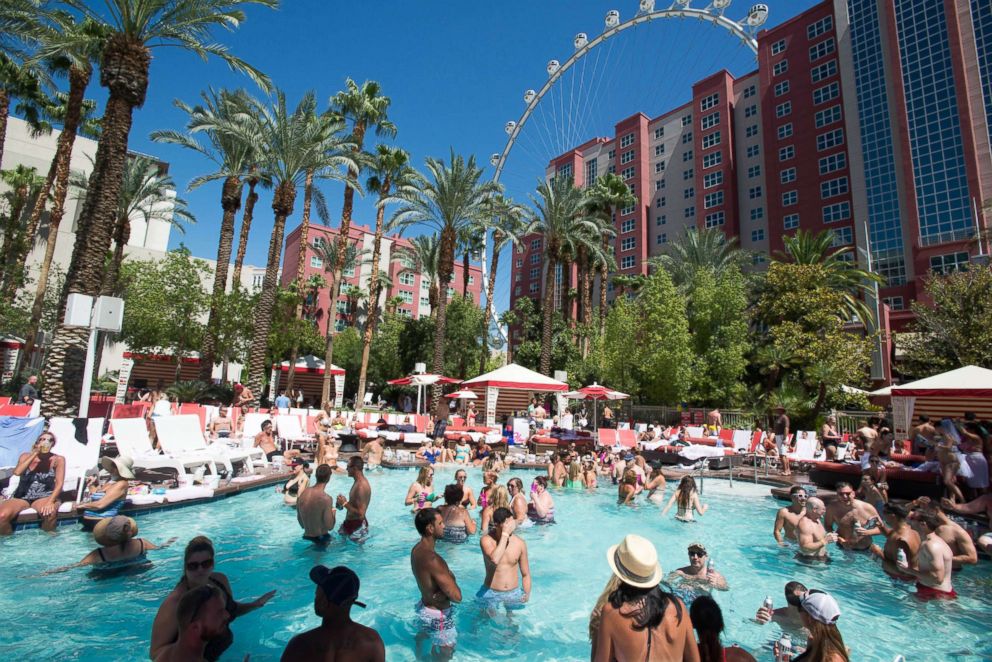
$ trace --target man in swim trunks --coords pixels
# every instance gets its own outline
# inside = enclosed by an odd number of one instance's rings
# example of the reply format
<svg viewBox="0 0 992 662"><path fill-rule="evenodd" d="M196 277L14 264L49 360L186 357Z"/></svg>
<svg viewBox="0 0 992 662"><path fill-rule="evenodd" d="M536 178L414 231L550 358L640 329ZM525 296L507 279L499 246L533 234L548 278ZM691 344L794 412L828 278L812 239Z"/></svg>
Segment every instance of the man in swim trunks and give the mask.
<svg viewBox="0 0 992 662"><path fill-rule="evenodd" d="M775 539L780 546L784 545L786 540L797 541L797 526L800 520L804 515L808 495L802 486L795 485L788 491L792 502L790 506L779 509L776 516L773 533Z"/></svg>
<svg viewBox="0 0 992 662"><path fill-rule="evenodd" d="M353 485L347 498L342 494L337 495L337 507L347 511L339 533L349 538L355 542L362 543L368 536L368 524L365 516L371 499L371 488L363 473L364 463L361 457L354 456L349 459L347 473L353 480Z"/></svg>
<svg viewBox="0 0 992 662"><path fill-rule="evenodd" d="M352 606L366 607L364 603L357 601L360 585L357 575L344 565L331 569L319 564L310 570L310 578L317 586L314 599L314 612L322 618L321 626L293 636L283 653L281 660L322 660L376 662L385 662L384 642L375 630L355 622L351 619L350 612Z"/></svg>
<svg viewBox="0 0 992 662"><path fill-rule="evenodd" d="M222 439L230 438L233 434L233 422L230 417L228 408L223 406L219 408L218 416L212 419L209 427L209 431L212 437Z"/></svg>
<svg viewBox="0 0 992 662"><path fill-rule="evenodd" d="M936 429L930 421L928 416L922 415L918 417L919 424L912 430L912 446L914 454L924 455L928 447L934 444L936 433Z"/></svg>
<svg viewBox="0 0 992 662"><path fill-rule="evenodd" d="M978 563L977 552L974 542L968 532L956 522L950 519L939 506L932 503L928 497L920 497L910 504L912 508L910 515L910 520L921 535L927 535L919 521L919 513L931 509L941 523L936 532L939 537L950 546L953 554L953 566L955 570L959 570L965 565L973 565Z"/></svg>
<svg viewBox="0 0 992 662"><path fill-rule="evenodd" d="M837 498L826 510L825 525L827 530L832 531L836 523L839 544L846 550L867 551L872 546L872 536L882 534L879 525L881 518L875 507L856 498L854 489L848 482L838 482L835 487Z"/></svg>
<svg viewBox="0 0 992 662"><path fill-rule="evenodd" d="M832 532L828 533L821 521L826 509L822 500L816 497L812 497L807 500L805 514L799 521L797 527L797 537L799 545L799 556L807 560L820 561L829 561L826 548L828 544L837 540L837 534Z"/></svg>
<svg viewBox="0 0 992 662"><path fill-rule="evenodd" d="M955 599L957 595L952 586L953 553L949 545L937 534L937 529L943 524L934 509L924 509L916 512L916 517L922 526L925 536L919 550L916 567L910 566L902 568L903 572L916 578L917 597L922 600L941 599Z"/></svg>
<svg viewBox="0 0 992 662"><path fill-rule="evenodd" d="M913 528L907 520L909 511L905 506L894 504L886 504L885 513L890 523L892 528L885 527L886 541L883 549L874 544L870 548L872 552L881 558L883 571L893 578L911 582L915 577L904 572L905 567L916 565L916 559L921 543L920 535ZM904 556L900 559L900 550Z"/></svg>
<svg viewBox="0 0 992 662"><path fill-rule="evenodd" d="M415 526L422 539L411 549L411 567L422 597L415 607L420 626L416 639L417 657L421 660L420 647L429 636L431 640L431 655L436 659L446 660L452 658L457 640L452 603L461 603L462 595L455 577L442 557L436 552L435 544L444 534L444 524L442 516L436 509L428 507L418 511L415 517Z"/></svg>
<svg viewBox="0 0 992 662"><path fill-rule="evenodd" d="M298 522L304 530L303 538L319 545L326 545L331 539L330 532L334 527L336 517L331 497L325 492L333 471L329 465L323 464L316 469L316 484L301 491L297 499L297 512Z"/></svg>
<svg viewBox="0 0 992 662"><path fill-rule="evenodd" d="M375 469L381 466L384 452L384 448L377 437L374 437L363 444L362 455L366 465L370 470Z"/></svg>
<svg viewBox="0 0 992 662"><path fill-rule="evenodd" d="M874 448L879 437L878 428L878 422L874 419L867 421L862 421L862 427L857 430L856 434L856 438L859 442L860 449L865 452L869 452L873 448Z"/></svg>
<svg viewBox="0 0 992 662"><path fill-rule="evenodd" d="M782 406L775 407L776 418L774 424L774 436L777 454L781 458L783 470L783 475L791 475L789 461L786 454L792 450L789 445L790 425L790 419Z"/></svg>
<svg viewBox="0 0 992 662"><path fill-rule="evenodd" d="M275 441L272 422L269 419L262 422L260 431L255 437L253 445L262 449L265 454L267 460L271 462L273 457L279 453Z"/></svg>
<svg viewBox="0 0 992 662"><path fill-rule="evenodd" d="M476 596L485 606L489 615L495 615L496 608L503 606L507 611L521 608L528 600L532 589L527 548L526 543L518 536L513 535L517 524L510 509L501 507L496 509L493 514L493 528L480 539L486 570L485 581Z"/></svg>

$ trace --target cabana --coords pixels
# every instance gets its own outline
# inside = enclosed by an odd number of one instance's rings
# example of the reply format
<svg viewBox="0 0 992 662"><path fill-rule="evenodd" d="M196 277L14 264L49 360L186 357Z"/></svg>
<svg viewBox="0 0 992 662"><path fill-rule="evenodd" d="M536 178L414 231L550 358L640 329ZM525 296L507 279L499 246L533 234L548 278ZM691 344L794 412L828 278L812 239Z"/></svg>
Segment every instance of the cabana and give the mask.
<svg viewBox="0 0 992 662"><path fill-rule="evenodd" d="M963 417L965 412L974 412L979 419L992 420L992 370L970 365L906 384L891 387L891 396L894 428L897 438L906 438L915 418L920 415L927 415L933 419Z"/></svg>
<svg viewBox="0 0 992 662"><path fill-rule="evenodd" d="M303 391L304 399L316 403L317 407L323 406L320 399L325 371L325 361L312 355L307 355L297 359L294 368L294 390L298 389ZM331 371L333 378L334 395L333 404L334 409L341 409L343 405L344 387L346 370L332 364ZM270 399L274 401L279 392L280 381L289 374L290 366L288 359L277 366L273 364L270 382ZM287 394L292 400L294 396Z"/></svg>
<svg viewBox="0 0 992 662"><path fill-rule="evenodd" d="M485 417L486 425L491 427L497 425L496 421L498 416L527 408L531 397L537 393L562 393L569 390L569 385L518 365L512 363L464 382L461 388L471 390L477 394L485 409Z"/></svg>

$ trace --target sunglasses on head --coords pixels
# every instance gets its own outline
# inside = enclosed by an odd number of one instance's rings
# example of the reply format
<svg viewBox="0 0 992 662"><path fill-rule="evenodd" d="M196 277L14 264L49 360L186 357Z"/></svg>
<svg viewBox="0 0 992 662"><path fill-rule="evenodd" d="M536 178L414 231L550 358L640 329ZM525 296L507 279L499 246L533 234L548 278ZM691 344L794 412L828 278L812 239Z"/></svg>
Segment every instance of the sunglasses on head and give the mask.
<svg viewBox="0 0 992 662"><path fill-rule="evenodd" d="M208 569L212 568L214 564L214 558L210 558L205 560L197 562L198 561L188 561L186 564L186 569L190 571L195 571L199 569Z"/></svg>

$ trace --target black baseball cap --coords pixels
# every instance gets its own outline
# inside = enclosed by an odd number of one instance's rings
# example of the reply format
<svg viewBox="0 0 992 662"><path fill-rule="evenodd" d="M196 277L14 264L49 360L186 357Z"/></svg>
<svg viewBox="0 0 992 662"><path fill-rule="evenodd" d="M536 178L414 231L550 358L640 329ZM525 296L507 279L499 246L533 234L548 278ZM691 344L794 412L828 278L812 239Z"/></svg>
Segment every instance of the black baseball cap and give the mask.
<svg viewBox="0 0 992 662"><path fill-rule="evenodd" d="M357 575L350 569L344 566L339 566L329 569L323 565L317 565L312 568L309 574L310 579L321 588L328 602L340 607L354 605L365 608L366 604L356 600L360 586L360 581Z"/></svg>

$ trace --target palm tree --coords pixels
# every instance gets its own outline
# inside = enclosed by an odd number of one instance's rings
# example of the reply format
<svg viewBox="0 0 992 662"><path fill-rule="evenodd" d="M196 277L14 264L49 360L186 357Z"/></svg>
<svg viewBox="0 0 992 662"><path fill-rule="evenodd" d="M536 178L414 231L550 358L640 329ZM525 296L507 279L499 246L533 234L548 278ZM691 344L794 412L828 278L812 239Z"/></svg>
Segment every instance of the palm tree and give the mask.
<svg viewBox="0 0 992 662"><path fill-rule="evenodd" d="M674 284L683 290L691 284L696 273L702 269L710 269L717 277L728 270L742 268L749 258L749 253L737 247L737 238L727 238L722 231L715 228L689 228L685 233L669 244L661 255L648 261L655 268L665 269L671 277Z"/></svg>
<svg viewBox="0 0 992 662"><path fill-rule="evenodd" d="M378 306L382 289L379 266L380 262L382 238L385 231L385 211L387 204L396 202L404 195L413 194L417 173L409 164L409 156L404 150L378 144L369 167L375 173L367 180L366 189L378 195L375 232L373 243L369 289L369 309L363 333L363 345L356 403L362 401L365 391L370 350L376 325Z"/></svg>
<svg viewBox="0 0 992 662"><path fill-rule="evenodd" d="M481 220L465 228L458 239L459 250L462 255L462 293L463 297L468 295L468 288L470 276L470 260L472 256L481 254L484 246L483 241L484 234L486 230L486 218Z"/></svg>
<svg viewBox="0 0 992 662"><path fill-rule="evenodd" d="M240 121L240 107L232 102L228 92L210 90L201 92L202 103L193 107L177 99L174 105L188 115L186 131L156 131L151 134L152 141L181 146L203 156L215 166L213 172L196 177L190 183L187 189L192 190L209 182L222 180L221 195L222 219L209 315L200 353L199 380L210 383L214 361L214 350L220 322L220 306L226 289L232 249L236 216L240 208L243 188L242 177L254 157L250 143L228 125ZM197 140L199 133L206 137L206 145Z"/></svg>
<svg viewBox="0 0 992 662"><path fill-rule="evenodd" d="M350 321L352 327L357 327L358 323L358 313L359 303L366 295L365 291L360 287L356 285L348 285L343 292L347 302L347 308Z"/></svg>
<svg viewBox="0 0 992 662"><path fill-rule="evenodd" d="M529 220L533 212L525 206L516 203L501 193L488 198L486 205L483 231L492 230L492 255L489 275L486 287L486 305L483 312L482 339L482 349L480 361L480 374L484 372L488 354L489 328L493 311L495 309L494 296L500 254L507 246L519 246L522 237L533 231L533 222Z"/></svg>
<svg viewBox="0 0 992 662"><path fill-rule="evenodd" d="M388 298L385 303L385 308L388 313L395 314L398 307L404 303L403 297L398 296L394 296Z"/></svg>
<svg viewBox="0 0 992 662"><path fill-rule="evenodd" d="M845 322L857 318L868 328L877 328L874 314L860 296L874 296L875 286L884 284L884 277L856 266L849 257L853 250L851 246L833 247L834 234L831 230L826 230L817 234L798 230L795 235L783 237L785 252L777 256L780 260L800 264L821 266L826 274L825 286L842 294L843 298L841 310L837 311Z"/></svg>
<svg viewBox="0 0 992 662"><path fill-rule="evenodd" d="M421 278L429 283L428 292L428 301L431 308L431 319L436 316L440 292L438 277L439 252L440 244L438 235L434 234L416 236L410 239L410 246L399 246L393 253L393 261L402 262L405 267L414 269L421 274Z"/></svg>
<svg viewBox="0 0 992 662"><path fill-rule="evenodd" d="M335 273L342 273L346 271L357 271L360 264L366 263L367 251L363 249L359 249L357 245L349 242L342 257L341 269L337 269L337 261L339 257L337 250L336 243L323 243L313 248L322 262L325 274L329 276ZM334 331L336 327L338 308L336 301L330 300L325 335Z"/></svg>
<svg viewBox="0 0 992 662"><path fill-rule="evenodd" d="M498 319L499 324L507 328L509 328L517 323L518 319L512 308L502 312ZM512 363L512 343L508 340L506 347L506 360L507 364ZM485 367L483 365L483 373Z"/></svg>
<svg viewBox="0 0 992 662"><path fill-rule="evenodd" d="M176 46L203 57L214 55L226 61L232 69L245 73L262 85L269 84L266 77L214 41L211 31L215 26L235 30L246 18L239 7L249 3L275 7L278 0L107 0L98 10L81 3L73 3L83 17L110 28L101 54L101 85L109 90L103 116L94 169L89 182L90 190L80 214L73 253L67 273L65 293L98 294L102 286L103 258L113 238L115 211L120 194L134 109L143 106L147 92L152 47ZM86 329L60 325L56 326L43 373L46 394L42 412L47 416L71 414L81 384L87 337Z"/></svg>
<svg viewBox="0 0 992 662"><path fill-rule="evenodd" d="M341 220L336 243L338 253L343 254L349 237L352 217L354 194L358 187L358 179L361 169L361 158L366 133L372 129L377 136L396 137L396 126L387 118L391 99L381 94L381 87L377 81L367 81L360 87L349 77L345 82L345 90L338 92L331 100L331 109L352 126L352 137L355 165L348 172L348 180L345 186ZM339 296L341 281L341 272L331 273L330 286L331 301L334 306ZM331 366L333 357L333 331L326 336L325 365ZM322 388L322 402L329 398L332 377L329 370L325 372ZM336 259L334 264L343 265L343 259Z"/></svg>
<svg viewBox="0 0 992 662"><path fill-rule="evenodd" d="M271 180L261 168L259 163L261 156L255 152L252 156L248 169L244 176L244 181L248 186L248 193L245 199L244 210L232 277L232 287L240 287L242 269L253 219L254 208L259 196L256 192L257 187L271 188L272 184ZM245 109L250 109L253 102L249 94L242 89L232 94L231 101ZM250 144L257 145L259 140L248 140Z"/></svg>
<svg viewBox="0 0 992 662"><path fill-rule="evenodd" d="M477 166L474 156L466 160L452 150L449 163L429 157L426 161L427 178L420 178L417 191L403 197L404 203L394 216L396 227L403 228L418 224L428 225L439 233L439 244L437 279L440 287L435 315L435 331L432 370L437 374L442 374L444 367L447 295L447 288L453 272L454 256L459 233L465 226L478 221L485 213L485 200L499 190L495 183L482 181L482 170ZM442 393L441 384L435 384L432 390L432 408L437 409Z"/></svg>
<svg viewBox="0 0 992 662"><path fill-rule="evenodd" d="M545 273L542 336L540 363L540 371L547 376L551 374L552 325L556 274L559 266L568 255L574 254L576 244L594 236L596 242L602 241L601 236L595 233L601 227L592 219L584 192L574 186L573 180L568 177L556 177L549 182L542 182L537 189L538 197L531 198L538 213L534 230L544 237Z"/></svg>
<svg viewBox="0 0 992 662"><path fill-rule="evenodd" d="M21 250L20 245L28 241L24 231L25 212L33 202L35 196L40 195L45 179L37 175L37 169L20 164L11 170L0 170L0 180L9 188L2 196L6 203L7 213L4 219L2 254L3 264L3 282L0 288L0 295L4 301L12 301L17 287L17 276L8 268Z"/></svg>
<svg viewBox="0 0 992 662"><path fill-rule="evenodd" d="M614 224L613 220L617 209L638 203L637 199L622 178L614 174L607 174L597 179L593 185L587 189L587 203L593 213L604 219L607 225L612 228ZM599 319L599 330L601 336L605 331L606 309L606 290L609 264L605 261L599 261L597 265L599 269L600 302ZM612 254L608 238L604 236L603 242L605 250Z"/></svg>

